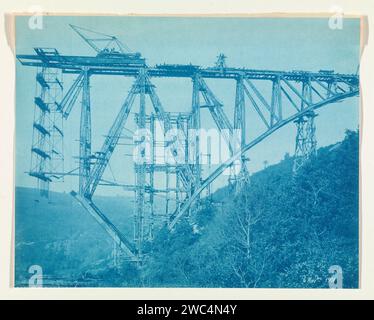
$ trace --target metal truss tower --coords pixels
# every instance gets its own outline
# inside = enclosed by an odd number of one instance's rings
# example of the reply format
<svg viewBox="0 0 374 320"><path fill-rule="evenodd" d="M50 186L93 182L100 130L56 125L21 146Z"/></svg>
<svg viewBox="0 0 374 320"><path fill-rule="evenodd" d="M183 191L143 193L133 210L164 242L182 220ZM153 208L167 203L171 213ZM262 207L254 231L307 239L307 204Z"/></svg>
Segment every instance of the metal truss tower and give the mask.
<svg viewBox="0 0 374 320"><path fill-rule="evenodd" d="M315 134L316 130L315 123L315 117L318 115L313 111L309 111L302 116L298 118L295 122L297 128L294 161L293 170L296 174L300 168L311 158L316 155L316 149L317 143ZM302 84L301 101L301 110L303 110L309 105L313 104L313 88L311 84L311 79L307 78Z"/></svg>
<svg viewBox="0 0 374 320"><path fill-rule="evenodd" d="M245 146L246 142L246 126L245 105L244 80L242 76L241 76L236 79L236 93L234 115L234 129L239 130L240 134L240 147L241 149ZM247 170L246 163L249 159L243 154L240 159L237 160L231 167L231 174L230 181L234 186L237 194L249 181L249 173Z"/></svg>
<svg viewBox="0 0 374 320"><path fill-rule="evenodd" d="M90 94L90 74L88 68L84 67L82 71L83 76L82 83L82 95L80 124L79 155L79 190L80 194L84 195L84 189L87 183L90 174L91 158L91 117Z"/></svg>
<svg viewBox="0 0 374 320"><path fill-rule="evenodd" d="M308 114L295 120L297 130L295 148L294 163L293 170L296 174L300 168L312 157L316 155L316 147L317 143L315 135L315 131L316 131L314 119L317 115L313 112Z"/></svg>
<svg viewBox="0 0 374 320"><path fill-rule="evenodd" d="M38 187L42 196L48 197L49 193L49 183L54 179L61 179L55 173L64 171L63 140L63 122L62 111L58 103L62 98L63 91L62 74L60 69L43 67L37 71L36 80L36 91L33 127L31 154L31 162L29 174L37 179L38 183ZM46 51L38 49L39 54L54 54L54 51Z"/></svg>
<svg viewBox="0 0 374 320"><path fill-rule="evenodd" d="M200 139L199 135L190 137L188 145L187 143L187 148L192 148L194 151L194 161L195 165L193 166L194 180L190 182L190 188L189 186L190 196L194 192L194 188L198 188L200 184L201 174L200 147ZM201 129L201 124L200 109L201 111L200 98L201 87L200 84L200 77L197 73L192 81L193 81L192 111L192 115L190 128L197 130ZM187 151L188 155L190 153Z"/></svg>
<svg viewBox="0 0 374 320"><path fill-rule="evenodd" d="M140 151L140 155L137 155L142 159L142 163L135 164L135 172L136 176L135 181L136 188L135 193L135 211L134 215L135 221L134 239L136 246L139 258L143 257L142 256L142 246L145 236L145 226L144 222L145 218L145 189L146 159L147 155L146 154L147 151L144 146ZM151 89L148 87L152 85L146 81L146 73L144 69L142 69L139 74L138 83L136 89L136 93L139 94L139 111L138 116L136 120L139 130L145 129L146 125L146 107L145 102L146 94L151 94Z"/></svg>

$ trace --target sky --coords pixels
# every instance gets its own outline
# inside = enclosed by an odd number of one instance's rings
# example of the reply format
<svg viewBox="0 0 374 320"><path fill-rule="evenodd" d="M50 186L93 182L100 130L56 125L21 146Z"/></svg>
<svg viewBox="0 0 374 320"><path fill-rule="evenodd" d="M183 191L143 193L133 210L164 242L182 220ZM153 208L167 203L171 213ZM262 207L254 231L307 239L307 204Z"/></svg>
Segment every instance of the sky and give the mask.
<svg viewBox="0 0 374 320"><path fill-rule="evenodd" d="M356 73L359 62L360 23L358 19L344 19L342 29L329 29L328 18L218 18L198 17L192 18L170 17L112 17L55 16L43 17L42 29L29 29L29 17L24 16L16 18L16 54L32 54L34 47L56 48L61 55L92 55L96 54L68 25L72 24L116 36L133 51L141 52L148 65L167 63L193 64L205 67L213 66L219 53L227 55L227 66L289 71L296 70L314 71L331 70L340 73ZM31 144L35 88L35 68L23 66L16 60L16 186L36 187L35 179L25 173L30 170ZM93 76L91 80L91 100L93 141L92 150L98 151L131 86L134 79L116 76ZM350 98L340 103L332 104L318 110L316 121L318 148L342 140L346 129L357 130L359 121L359 98ZM249 151L248 171L253 172L263 169L265 160L270 164L278 163L286 153L294 154L296 129L295 124L289 124ZM165 79L152 79L165 110L173 112L180 111L191 111L192 87L191 79ZM77 167L80 105L79 99L64 127L65 172ZM105 172L104 177L126 183L133 183L133 172L131 158L126 155L133 151L125 146L119 146L111 160L110 169ZM235 82L231 80L208 80L207 83L223 104L224 110L232 120L235 98ZM255 113L249 110L249 102L247 100L247 134L250 141L264 129ZM51 184L51 190L68 192L77 189L76 177L67 177L64 182ZM99 187L96 194L121 194L122 190ZM208 127L214 126L210 115L202 110L202 123ZM64 74L64 85L66 89L75 77ZM138 112L135 105L126 126L133 128L133 112ZM215 183L215 188L221 187L227 179L222 177ZM206 167L205 174L210 172Z"/></svg>

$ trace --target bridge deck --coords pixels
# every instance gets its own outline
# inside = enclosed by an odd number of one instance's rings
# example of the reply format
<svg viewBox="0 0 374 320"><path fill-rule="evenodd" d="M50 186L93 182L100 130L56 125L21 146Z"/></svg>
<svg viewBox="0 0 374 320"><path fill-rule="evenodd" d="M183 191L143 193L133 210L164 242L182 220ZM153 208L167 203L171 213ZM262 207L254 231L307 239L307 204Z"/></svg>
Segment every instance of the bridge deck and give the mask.
<svg viewBox="0 0 374 320"><path fill-rule="evenodd" d="M57 54L53 55L44 55L37 54L33 55L17 55L18 60L25 66L42 67L46 67L62 69L66 73L80 73L83 67L89 67L91 74L134 76L138 75L140 69L146 67L150 77L166 77L191 78L198 72L200 76L204 78L233 79L243 76L249 79L268 80L273 80L280 76L283 79L294 81L302 81L310 77L323 82L332 82L341 81L346 82L352 85L358 85L358 76L353 74L342 74L321 70L319 72L299 71L283 71L261 70L242 68L222 68L210 67L204 68L196 65L188 64L180 64L176 65L164 64L153 66L147 66L144 61L128 59L123 59L95 56L66 56Z"/></svg>

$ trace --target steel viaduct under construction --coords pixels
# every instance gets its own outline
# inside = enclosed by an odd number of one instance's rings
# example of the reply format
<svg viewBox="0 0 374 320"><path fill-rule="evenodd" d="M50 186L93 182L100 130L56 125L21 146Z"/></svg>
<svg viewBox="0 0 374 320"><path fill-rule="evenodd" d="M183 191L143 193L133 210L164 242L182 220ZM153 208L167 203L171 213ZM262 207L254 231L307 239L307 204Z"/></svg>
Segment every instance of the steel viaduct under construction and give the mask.
<svg viewBox="0 0 374 320"><path fill-rule="evenodd" d="M295 71L290 72L227 67L225 55L220 54L215 65L207 68L190 64L164 64L149 66L141 54L132 52L115 37L76 26L70 26L96 52L96 56L71 56L63 55L53 48L35 48L35 53L30 55L16 55L22 65L37 68L36 79L37 93L34 100L35 110L31 151L31 166L29 174L37 179L41 195L48 196L49 184L63 175L68 175L72 172L64 172L63 127L79 97L81 101L79 145L79 166L78 170L79 184L71 194L81 205L107 231L119 253L134 261L140 261L144 258L143 249L144 241L152 241L158 227L165 224L171 232L181 218L189 216L190 210L199 204L204 190L209 192L212 182L224 172L240 162L240 170L231 174L229 180L236 188L240 188L248 179L246 152L285 125L293 122L297 128L294 164L295 173L316 151L315 125L316 109L359 95L359 78L357 74L340 74L330 70L321 70L317 72ZM106 216L95 204L93 197L98 186L109 182L103 179L103 175L126 127L131 109L137 108L134 120L138 128L155 131L155 120L160 122L164 133L172 129L178 129L185 134L178 137L181 147L173 150L173 156L192 158L193 162L157 164L152 147L151 163L134 163L135 185L117 185L134 192L134 239L128 239ZM133 84L106 136L100 150L91 150L91 125L90 78L108 75L134 78ZM190 129L202 128L200 113L203 107L209 111L218 130L231 133L236 129L241 130L240 149L230 148L230 157L206 176L202 175L198 136L194 138L195 147L190 151L191 137L187 137ZM152 83L153 78L186 78L192 80L192 105L189 112L168 112L162 104ZM236 83L236 92L234 104L234 119L229 119L223 105L208 85L205 79L230 79ZM253 108L266 129L250 142L247 133L245 112L247 108ZM166 207L160 215L154 211L154 196L159 193L167 196ZM165 176L166 187L162 189L155 188L155 172ZM74 79L70 87L64 88L62 74L70 74ZM146 96L150 103L152 112L146 112ZM265 82L272 90L262 90ZM227 137L229 146L232 141Z"/></svg>

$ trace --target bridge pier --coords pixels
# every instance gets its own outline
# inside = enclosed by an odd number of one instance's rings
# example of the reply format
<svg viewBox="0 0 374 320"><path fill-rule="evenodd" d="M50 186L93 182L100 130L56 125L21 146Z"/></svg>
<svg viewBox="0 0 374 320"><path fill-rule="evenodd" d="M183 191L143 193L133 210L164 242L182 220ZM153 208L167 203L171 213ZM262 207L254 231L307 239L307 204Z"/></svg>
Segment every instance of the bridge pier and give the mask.
<svg viewBox="0 0 374 320"><path fill-rule="evenodd" d="M243 80L243 76L241 76L236 79L236 95L235 99L234 120L234 130L240 130L240 148L244 147L246 143L246 125L245 106L244 85ZM232 167L233 178L230 180L234 180L235 184L235 192L238 193L242 189L243 185L249 181L249 174L246 168L246 162L248 159L244 155L239 159L240 167L239 173L235 167L235 163Z"/></svg>
<svg viewBox="0 0 374 320"><path fill-rule="evenodd" d="M316 143L317 145L315 134L316 129L315 126L314 119L317 115L314 111L310 111L300 117L295 121L297 128L293 172L296 173L311 157L315 155L316 151ZM307 76L302 83L301 94L299 94L301 101L301 111L313 104L313 91L317 91L312 85L311 76Z"/></svg>
<svg viewBox="0 0 374 320"><path fill-rule="evenodd" d="M90 74L88 68L84 67L82 71L83 72L82 93L81 113L80 122L80 137L79 144L80 142L79 157L79 194L84 195L85 188L90 174L90 170L91 160L90 158L91 154L91 118L90 95Z"/></svg>
<svg viewBox="0 0 374 320"><path fill-rule="evenodd" d="M200 110L201 107L200 102L200 92L201 88L200 83L200 75L196 74L193 78L192 109L192 120L190 129L194 129L196 134L201 127L201 123ZM193 192L192 190L199 187L200 183L201 173L200 145L200 138L198 133L193 138L193 142L194 146L193 150L194 154L194 163L193 168L194 176L194 180L189 189ZM187 144L187 151L189 147Z"/></svg>
<svg viewBox="0 0 374 320"><path fill-rule="evenodd" d="M316 129L314 120L317 115L314 111L313 111L297 119L295 122L297 129L295 148L294 162L293 167L293 172L297 173L300 168L311 158L316 155L316 147L317 143L315 135Z"/></svg>

